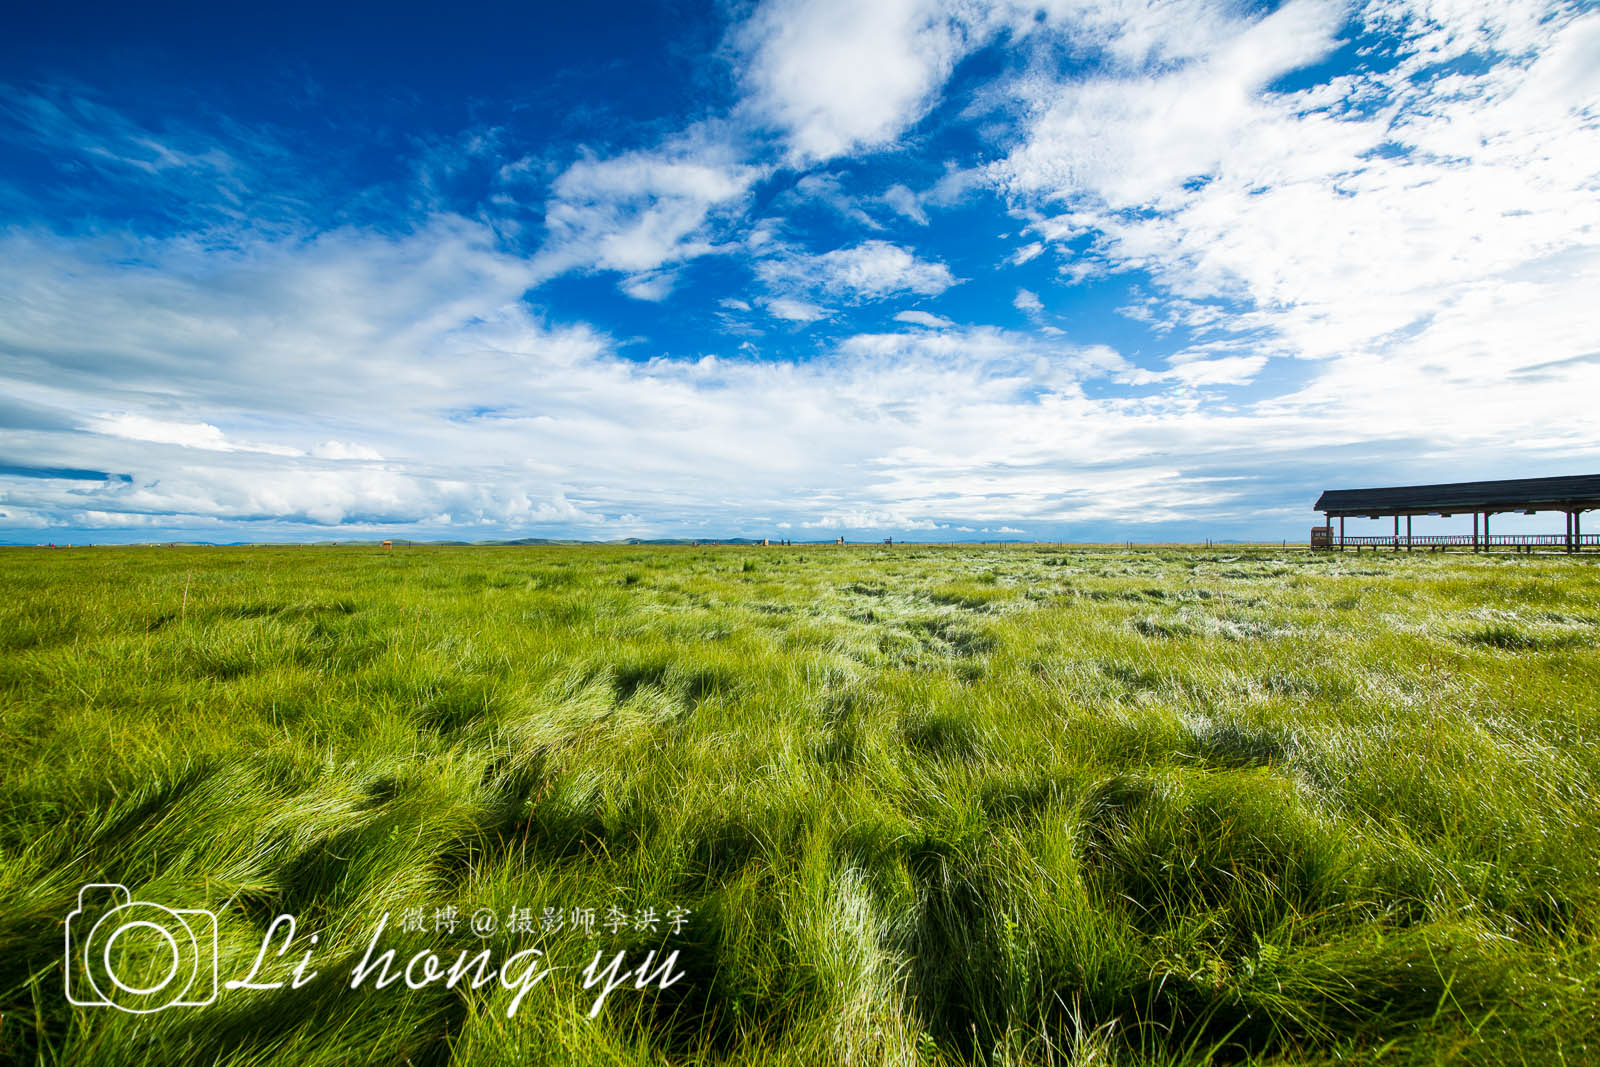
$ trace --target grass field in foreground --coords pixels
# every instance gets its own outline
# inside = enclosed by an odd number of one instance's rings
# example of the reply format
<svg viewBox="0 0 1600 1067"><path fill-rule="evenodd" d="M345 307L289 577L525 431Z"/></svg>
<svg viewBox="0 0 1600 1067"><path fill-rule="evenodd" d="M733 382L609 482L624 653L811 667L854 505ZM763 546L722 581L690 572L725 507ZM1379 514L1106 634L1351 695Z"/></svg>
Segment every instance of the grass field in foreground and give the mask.
<svg viewBox="0 0 1600 1067"><path fill-rule="evenodd" d="M1600 1059L1600 560L1502 556L812 546L787 548L98 549L0 552L0 1061L73 1064L646 1063L1593 1063ZM286 980L315 932L313 980L301 989L222 989L214 1004L136 1014L66 1001L63 925L88 882L122 882L137 900L216 912L222 981L245 978L275 915L297 917L294 946L270 948L257 981ZM553 973L536 984L349 986L384 914L382 941L402 965L416 953L543 951ZM665 989L616 989L599 1007L578 976L597 954L654 952L684 975ZM484 937L440 928L450 907L540 920ZM602 926L543 930L544 909L594 908ZM153 967L143 931L120 943L115 967ZM688 910L681 929L634 927L647 908ZM629 912L629 927L604 930L607 908Z"/></svg>

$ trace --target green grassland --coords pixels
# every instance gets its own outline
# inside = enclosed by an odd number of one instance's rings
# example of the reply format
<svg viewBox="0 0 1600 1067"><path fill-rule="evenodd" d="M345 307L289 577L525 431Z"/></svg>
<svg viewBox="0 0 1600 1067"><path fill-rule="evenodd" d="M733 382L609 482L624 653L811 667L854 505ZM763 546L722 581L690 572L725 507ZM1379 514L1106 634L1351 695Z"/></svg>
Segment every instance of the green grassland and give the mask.
<svg viewBox="0 0 1600 1067"><path fill-rule="evenodd" d="M1588 1064L1600 1055L1600 559L1221 551L799 546L790 548L315 548L5 550L0 571L0 1060L70 1064L655 1063L920 1064L1479 1063ZM223 990L215 1004L137 1015L65 1000L62 925L87 882L122 882L140 899L217 912L223 980L245 976L274 915L288 913L317 938L317 980L300 990ZM518 1003L503 984L349 989L349 976L384 913L400 960L419 950L540 948L557 970ZM565 907L688 908L682 930L402 932L406 909ZM595 994L574 977L598 950L677 952L683 978L668 988L617 990L590 1020ZM301 954L300 942L272 964L281 979Z"/></svg>

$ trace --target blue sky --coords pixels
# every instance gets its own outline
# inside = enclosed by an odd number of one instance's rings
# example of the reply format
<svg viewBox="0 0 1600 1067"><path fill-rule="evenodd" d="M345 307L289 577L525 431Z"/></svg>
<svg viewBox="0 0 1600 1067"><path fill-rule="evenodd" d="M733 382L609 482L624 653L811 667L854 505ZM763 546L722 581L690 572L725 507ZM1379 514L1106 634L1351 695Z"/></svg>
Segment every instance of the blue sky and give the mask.
<svg viewBox="0 0 1600 1067"><path fill-rule="evenodd" d="M1294 0L1269 3L764 2L735 4L273 7L158 5L17 9L0 44L0 541L732 536L925 540L1303 538L1321 488L1600 470L1600 341L1592 304L1600 274L1600 19L1593 4ZM1552 516L1505 522L1555 530Z"/></svg>

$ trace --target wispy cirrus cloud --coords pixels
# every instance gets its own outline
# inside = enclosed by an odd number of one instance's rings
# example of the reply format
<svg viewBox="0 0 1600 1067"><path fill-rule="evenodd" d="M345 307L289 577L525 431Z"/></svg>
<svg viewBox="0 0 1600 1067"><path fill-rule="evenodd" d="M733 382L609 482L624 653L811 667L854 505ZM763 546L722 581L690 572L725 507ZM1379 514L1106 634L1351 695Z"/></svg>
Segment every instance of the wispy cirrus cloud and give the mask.
<svg viewBox="0 0 1600 1067"><path fill-rule="evenodd" d="M950 319L924 311L915 309L910 309L896 313L894 317L895 321L933 329L940 329L953 328L956 324Z"/></svg>
<svg viewBox="0 0 1600 1067"><path fill-rule="evenodd" d="M325 190L312 171L267 132L243 122L203 123L190 119L153 123L135 118L100 94L78 83L24 87L0 82L0 151L9 154L13 165L0 171L0 208L19 220L44 210L62 223L85 228L107 214L123 225L147 231L180 226L224 241L233 230L284 232L312 211L310 201ZM52 176L48 182L23 190L15 184L19 161L28 168L38 167Z"/></svg>

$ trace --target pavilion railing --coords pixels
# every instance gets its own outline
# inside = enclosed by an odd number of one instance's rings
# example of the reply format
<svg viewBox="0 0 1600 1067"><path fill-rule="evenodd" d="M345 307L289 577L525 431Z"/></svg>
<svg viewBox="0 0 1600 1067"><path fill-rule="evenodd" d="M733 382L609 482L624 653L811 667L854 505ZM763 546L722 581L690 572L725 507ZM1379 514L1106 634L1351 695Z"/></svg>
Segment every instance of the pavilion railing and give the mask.
<svg viewBox="0 0 1600 1067"><path fill-rule="evenodd" d="M1570 539L1564 534L1499 534L1474 536L1470 534L1397 536L1391 534L1375 536L1346 536L1341 540L1336 531L1332 537L1331 547L1371 547L1386 548L1462 546L1515 547L1539 547L1566 548ZM1576 547L1600 546L1600 534L1585 533L1571 540Z"/></svg>

